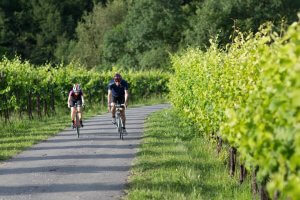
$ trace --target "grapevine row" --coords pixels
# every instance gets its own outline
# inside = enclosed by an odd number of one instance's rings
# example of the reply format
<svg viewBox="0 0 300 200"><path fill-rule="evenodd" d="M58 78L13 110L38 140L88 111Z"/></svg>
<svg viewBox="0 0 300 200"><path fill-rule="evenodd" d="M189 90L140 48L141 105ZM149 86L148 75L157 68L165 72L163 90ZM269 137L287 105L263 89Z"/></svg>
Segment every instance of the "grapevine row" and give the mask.
<svg viewBox="0 0 300 200"><path fill-rule="evenodd" d="M190 49L180 55L176 55L172 59L175 75L171 77L169 86L171 101L177 111L185 118L194 122L202 133L222 139L229 144L233 150L237 150L240 160L248 170L254 170L258 180L264 185L265 183L270 198L299 199L300 195L300 82L300 23L294 23L289 27L287 32L281 37L271 31L271 26L266 25L256 34L245 35L239 32L231 46L227 46L225 50L221 50L213 43L206 53L196 49Z"/></svg>
<svg viewBox="0 0 300 200"><path fill-rule="evenodd" d="M8 121L12 113L17 113L21 116L27 113L30 119L33 117L33 113L37 113L40 117L44 115L48 115L51 111L55 111L55 109L67 106L67 102L68 94L74 83L81 83L87 104L106 102L107 88L107 84L112 78L116 70L104 72L100 72L93 70L88 71L84 68L74 64L63 67L64 66L53 67L49 65L38 67L33 66L27 62L22 62L17 58L13 60L3 59L0 63L0 115ZM130 99L132 100L153 95L162 95L168 92L167 82L169 77L167 73L163 73L159 71L152 70L147 72L141 71L126 71L122 72L122 76L129 82L130 90Z"/></svg>

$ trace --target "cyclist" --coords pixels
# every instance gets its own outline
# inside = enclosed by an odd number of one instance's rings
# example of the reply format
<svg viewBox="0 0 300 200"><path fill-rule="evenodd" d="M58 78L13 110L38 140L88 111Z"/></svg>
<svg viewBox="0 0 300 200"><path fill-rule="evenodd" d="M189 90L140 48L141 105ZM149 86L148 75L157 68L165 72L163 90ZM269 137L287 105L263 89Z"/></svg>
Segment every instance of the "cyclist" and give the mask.
<svg viewBox="0 0 300 200"><path fill-rule="evenodd" d="M80 124L83 128L82 117L82 110L81 108L84 104L84 100L83 93L79 84L77 82L75 85L74 83L73 89L70 91L68 99L68 107L71 108L71 116L73 128L75 125L75 119L74 121L76 114L75 103L77 103L80 123Z"/></svg>
<svg viewBox="0 0 300 200"><path fill-rule="evenodd" d="M111 110L112 116L112 123L115 124L116 124L116 119L115 117L116 109L115 105L118 104L125 104L125 107L129 106L128 105L128 95L129 97L128 88L128 84L122 77L119 73L117 73L113 76L115 77L109 82L108 87L108 107L109 113ZM123 131L126 135L127 132L126 131L125 125L126 121L125 110L123 109L120 114L121 114L121 116L123 124Z"/></svg>

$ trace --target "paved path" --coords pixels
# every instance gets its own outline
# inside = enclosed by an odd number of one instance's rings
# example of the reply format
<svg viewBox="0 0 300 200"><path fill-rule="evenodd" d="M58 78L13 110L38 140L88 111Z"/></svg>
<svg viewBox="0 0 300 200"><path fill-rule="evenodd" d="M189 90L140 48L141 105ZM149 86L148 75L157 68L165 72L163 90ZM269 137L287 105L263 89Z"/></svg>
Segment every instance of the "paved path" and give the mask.
<svg viewBox="0 0 300 200"><path fill-rule="evenodd" d="M148 106L137 108L127 109L127 124L128 136L122 141L116 133L116 129L111 123L110 114L99 115L84 122L85 126L81 131L81 135L78 139L74 131L69 128L61 132L56 136L36 145L12 159L6 162L0 164L0 200L42 200L78 200L100 200L119 199L123 194L124 186L128 177L132 161L135 156L142 134L145 117L150 113L157 110L168 107L165 103L161 105Z"/></svg>

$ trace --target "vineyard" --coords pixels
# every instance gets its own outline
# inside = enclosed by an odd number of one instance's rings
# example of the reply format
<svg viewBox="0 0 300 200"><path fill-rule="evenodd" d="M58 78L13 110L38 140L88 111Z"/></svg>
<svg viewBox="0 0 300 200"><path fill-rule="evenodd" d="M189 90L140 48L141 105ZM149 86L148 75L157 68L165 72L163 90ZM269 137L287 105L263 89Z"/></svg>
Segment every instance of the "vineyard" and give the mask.
<svg viewBox="0 0 300 200"><path fill-rule="evenodd" d="M99 72L94 70L89 71L78 65L72 63L65 67L61 66L53 67L49 65L38 67L33 66L28 62L22 62L17 58L11 61L7 59L0 60L0 116L8 121L12 114L16 113L21 117L26 113L29 118L33 118L35 112L40 117L47 115L59 108L63 107L67 107L68 94L74 83L81 83L86 101L89 104L106 102L107 89L107 85L116 71ZM168 92L167 82L170 76L166 73L159 71L152 70L147 72L141 71L121 71L122 76L130 83L130 99L132 100L153 95L162 95Z"/></svg>
<svg viewBox="0 0 300 200"><path fill-rule="evenodd" d="M196 124L200 132L208 136L216 139L219 149L224 143L230 145L230 172L232 176L235 171L235 161L241 162L241 182L243 182L247 171L251 173L254 180L252 187L254 193L259 191L262 199L299 199L300 195L300 64L300 23L294 23L288 29L286 33L282 36L271 31L271 25L264 25L258 33L247 35L237 32L233 43L222 51L211 40L211 47L205 52L195 49L190 49L181 54L172 57L172 61L175 71L175 75L171 77L169 85L171 102L182 117Z"/></svg>

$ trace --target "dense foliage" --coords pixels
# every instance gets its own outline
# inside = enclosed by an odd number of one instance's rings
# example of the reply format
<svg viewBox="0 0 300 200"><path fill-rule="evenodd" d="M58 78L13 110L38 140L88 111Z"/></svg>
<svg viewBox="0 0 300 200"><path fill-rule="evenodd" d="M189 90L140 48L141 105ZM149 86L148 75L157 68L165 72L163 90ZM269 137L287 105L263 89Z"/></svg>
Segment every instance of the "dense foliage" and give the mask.
<svg viewBox="0 0 300 200"><path fill-rule="evenodd" d="M117 32L113 32L114 34L107 33L104 43L104 60L113 64L120 64L130 68L140 68L144 69L149 68L165 68L168 62L168 52L174 52L177 48L178 43L181 37L180 34L182 30L181 25L183 21L183 16L181 10L181 0L167 0L163 1L157 0L141 0L139 1L135 1L129 8L128 14L121 26L118 27ZM123 38L123 40L118 40L114 43L115 37L119 38ZM110 48L113 44L114 48Z"/></svg>
<svg viewBox="0 0 300 200"><path fill-rule="evenodd" d="M141 0L137 1L129 0L63 0L0 0L0 58L4 55L10 59L17 55L33 64L60 63L68 64L74 60L78 60L88 68L96 67L101 70L106 69L111 69L114 64L124 68L145 69L153 68L168 69L170 65L169 54L177 51L188 46L201 47L202 50L209 46L209 39L217 37L217 44L224 46L231 41L230 37L235 29L256 32L262 22L271 21L277 25L277 30L282 27L282 20L289 24L297 19L296 13L300 10L300 1L292 0L271 0L267 1L251 0L223 0L219 1L209 0L167 0L163 1L157 0Z"/></svg>
<svg viewBox="0 0 300 200"><path fill-rule="evenodd" d="M4 55L9 58L14 58L16 54L23 59L30 60L31 63L38 64L42 64L46 62L53 62L57 61L54 55L58 44L68 41L75 38L75 29L84 12L89 12L92 10L95 3L100 3L105 4L106 0L35 0L0 0L0 57Z"/></svg>
<svg viewBox="0 0 300 200"><path fill-rule="evenodd" d="M84 68L72 63L65 67L59 66L54 68L49 65L37 68L33 66L28 62L22 62L17 59L11 61L4 59L0 64L0 114L7 120L11 113L18 112L18 113L27 112L30 118L33 116L33 112L37 112L38 115L48 114L58 106L66 107L67 103L68 94L72 87L73 83L81 83L83 90L87 104L96 103L106 103L107 85L117 70L98 73L94 70L88 71ZM129 84L130 100L153 95L162 95L168 92L167 81L168 83L168 74L153 70L148 72L140 71L122 71L122 75Z"/></svg>
<svg viewBox="0 0 300 200"><path fill-rule="evenodd" d="M87 14L83 16L83 21L79 22L76 30L77 40L73 40L68 43L62 43L59 47L56 52L56 56L61 60L66 63L70 62L73 60L77 60L88 68L91 68L102 63L103 63L102 52L104 37L105 34L117 25L121 23L123 19L127 12L126 5L123 0L116 0L104 7L100 4L96 5L91 13ZM102 69L107 67L103 66Z"/></svg>
<svg viewBox="0 0 300 200"><path fill-rule="evenodd" d="M217 1L213 0L204 0L193 4L186 8L188 10L187 14L189 19L187 28L184 33L183 41L183 45L187 45L195 47L200 47L203 51L207 45L209 47L209 39L218 36L218 44L224 46L231 41L230 37L233 33L233 29L238 29L243 32L251 31L253 32L257 32L260 25L268 21L274 22L279 30L284 23L289 24L297 20L296 13L300 11L300 1L290 0L271 0L267 1L255 0L221 0Z"/></svg>
<svg viewBox="0 0 300 200"><path fill-rule="evenodd" d="M264 27L259 33L246 36L240 33L235 38L233 44L224 51L217 49L215 43L205 52L195 49L190 49L181 55L174 56L172 60L175 74L170 80L170 97L174 106L184 117L197 124L199 128L204 134L220 136L232 146L238 149L241 161L245 163L248 169L258 168L258 177L260 181L268 181L267 187L271 198L279 194L284 199L298 199L300 195L299 191L300 179L300 77L300 23L293 23L283 37L279 37L277 33L272 33L269 26Z"/></svg>

